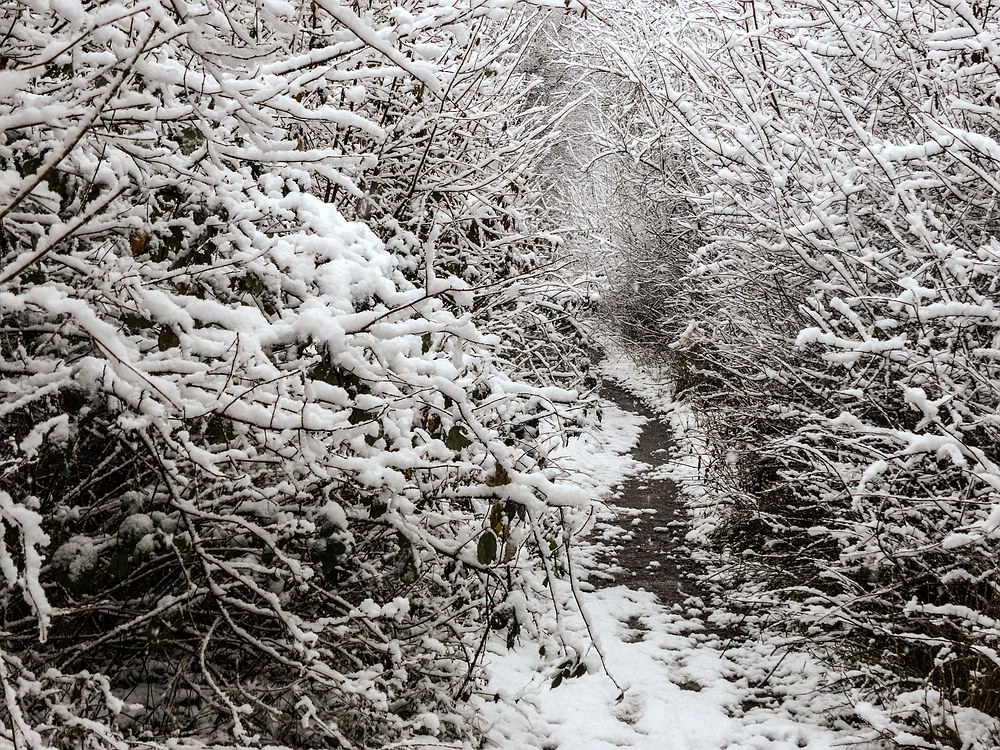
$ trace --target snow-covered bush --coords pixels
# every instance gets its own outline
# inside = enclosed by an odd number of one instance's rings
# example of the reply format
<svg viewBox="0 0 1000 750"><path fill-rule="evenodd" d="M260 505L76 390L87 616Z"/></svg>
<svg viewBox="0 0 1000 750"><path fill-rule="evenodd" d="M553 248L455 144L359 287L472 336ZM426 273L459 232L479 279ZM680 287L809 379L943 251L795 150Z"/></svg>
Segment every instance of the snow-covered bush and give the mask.
<svg viewBox="0 0 1000 750"><path fill-rule="evenodd" d="M461 2L366 3L294 2L8 0L0 5L0 385L0 566L5 582L0 650L0 734L21 747L125 747L125 739L179 736L361 748L418 732L448 737L469 730L455 703L471 690L490 614L548 547L559 517L549 507L577 501L544 463L556 428L582 419L569 365L550 378L537 363L569 360L578 340L553 338L576 303L571 289L556 295L542 275L552 239L538 234L528 167L545 147L541 114L523 105L530 83L511 78L533 7ZM538 351L507 342L529 313Z"/></svg>
<svg viewBox="0 0 1000 750"><path fill-rule="evenodd" d="M716 456L707 477L727 504L715 509L716 538L739 559L739 569L767 592L754 595L778 625L860 663L880 665L864 672L887 717L877 728L893 737L914 731L939 744L991 744L987 733L976 734L969 710L1000 717L1000 565L1000 454L997 287L997 191L1000 172L1000 106L996 93L1000 60L1000 8L988 2L847 2L760 0L753 2L689 2L667 13L653 75L629 63L642 55L617 38L618 67L643 83L649 108L671 124L657 129L665 154L692 143L699 181L673 181L700 209L701 238L675 306L689 324L669 345L689 366L690 393L713 437ZM930 710L912 711L915 692L926 689Z"/></svg>

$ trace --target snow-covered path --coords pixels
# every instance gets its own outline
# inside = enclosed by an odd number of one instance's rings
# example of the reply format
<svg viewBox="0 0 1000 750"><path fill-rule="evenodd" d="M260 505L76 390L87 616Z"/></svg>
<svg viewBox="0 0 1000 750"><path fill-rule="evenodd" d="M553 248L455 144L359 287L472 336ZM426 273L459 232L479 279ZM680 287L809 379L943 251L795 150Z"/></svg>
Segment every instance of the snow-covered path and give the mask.
<svg viewBox="0 0 1000 750"><path fill-rule="evenodd" d="M827 677L821 666L804 657L777 652L775 643L722 642L716 621L697 597L667 606L651 592L639 590L644 576L631 576L627 567L618 576L628 584L597 588L585 584L577 595L583 609L564 614L558 627L571 655L579 655L587 673L558 680L560 662L550 657L555 644L539 635L547 655L540 655L539 641L525 638L511 651L498 644L488 664L490 679L480 710L490 742L503 750L600 750L623 747L656 750L775 750L859 746L856 730L836 732L821 726L828 710L840 702L834 691L822 690ZM654 414L637 415L606 403L604 432L570 448L563 459L607 498L609 485L617 486L630 474L648 488L650 479L662 482L669 469L666 451L659 466L639 463L621 454L636 442L642 423ZM583 565L598 566L602 547L624 544L623 566L636 564L657 551L645 549L636 554L630 532L637 513L609 506L588 541L577 540Z"/></svg>
<svg viewBox="0 0 1000 750"><path fill-rule="evenodd" d="M595 537L610 547L607 554L599 555L598 564L588 577L596 583L604 579L654 593L663 606L686 605L690 597L702 598L709 594L702 565L697 563L685 538L690 529L690 520L685 499L673 479L670 459L674 442L673 427L668 414L656 413L634 394L606 380L601 392L618 410L643 417L641 432L629 456L643 464L613 490L608 502L613 514L596 525Z"/></svg>
<svg viewBox="0 0 1000 750"><path fill-rule="evenodd" d="M562 683L557 689L550 688L550 675L536 672L530 652L500 656L492 665L493 685L503 697L516 699L517 712L501 704L493 739L506 750L600 750L623 747L653 750L687 750L827 748L840 744L844 737L818 728L807 711L812 685L803 682L804 701L800 703L789 694L780 709L752 705L749 681L767 675L764 667L751 675L699 635L696 623L662 610L652 595L619 587L592 593L586 597L593 630L601 645L608 674L597 671ZM785 677L794 666L787 663Z"/></svg>

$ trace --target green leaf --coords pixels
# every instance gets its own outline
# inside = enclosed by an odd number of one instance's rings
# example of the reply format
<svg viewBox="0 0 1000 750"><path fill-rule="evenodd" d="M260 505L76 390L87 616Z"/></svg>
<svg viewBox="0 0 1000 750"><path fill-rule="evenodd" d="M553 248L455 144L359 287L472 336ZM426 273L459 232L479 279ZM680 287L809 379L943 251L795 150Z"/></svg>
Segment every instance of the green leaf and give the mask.
<svg viewBox="0 0 1000 750"><path fill-rule="evenodd" d="M179 346L180 340L176 333L168 326L164 326L160 331L157 342L159 351L165 351Z"/></svg>
<svg viewBox="0 0 1000 750"><path fill-rule="evenodd" d="M495 560L497 552L497 540L492 531L486 531L481 537L477 546L477 558L480 563L484 565L490 564Z"/></svg>
<svg viewBox="0 0 1000 750"><path fill-rule="evenodd" d="M352 408L351 414L349 418L349 423L355 425L372 421L376 418L374 412L369 411L356 408Z"/></svg>
<svg viewBox="0 0 1000 750"><path fill-rule="evenodd" d="M503 486L511 483L511 480L504 467L498 464L493 474L488 477L486 481L487 486L494 487Z"/></svg>
<svg viewBox="0 0 1000 750"><path fill-rule="evenodd" d="M504 512L510 520L516 518L522 521L527 517L527 509L525 505L516 502L512 500L507 500L504 506Z"/></svg>
<svg viewBox="0 0 1000 750"><path fill-rule="evenodd" d="M448 448L454 451L459 451L471 445L472 441L468 438L460 425L455 425L450 428L445 439L445 443Z"/></svg>
<svg viewBox="0 0 1000 750"><path fill-rule="evenodd" d="M505 546L501 561L501 564L505 565L512 561L516 555L518 550L518 544L507 542Z"/></svg>
<svg viewBox="0 0 1000 750"><path fill-rule="evenodd" d="M311 379L320 381L356 392L364 392L368 390L362 383L361 379L353 373L327 361L323 361L312 368L307 374Z"/></svg>

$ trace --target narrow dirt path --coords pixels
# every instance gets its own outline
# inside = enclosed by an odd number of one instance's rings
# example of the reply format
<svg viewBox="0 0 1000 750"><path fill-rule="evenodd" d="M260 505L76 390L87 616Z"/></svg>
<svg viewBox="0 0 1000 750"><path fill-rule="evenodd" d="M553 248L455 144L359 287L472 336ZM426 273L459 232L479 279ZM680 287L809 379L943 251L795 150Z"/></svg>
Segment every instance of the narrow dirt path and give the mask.
<svg viewBox="0 0 1000 750"><path fill-rule="evenodd" d="M668 420L655 412L637 397L613 383L605 382L602 387L603 396L624 410L639 414L647 419L632 457L648 465L617 488L608 504L616 514L615 520L626 532L619 535L605 559L610 563L612 576L607 585L624 584L632 588L652 592L666 608L690 605L692 597L708 599L707 586L702 582L702 569L693 559L684 538L689 527L684 500L663 467L669 459L673 436Z"/></svg>
<svg viewBox="0 0 1000 750"><path fill-rule="evenodd" d="M823 688L828 683L828 670L801 654L792 658L774 642L757 641L727 624L725 608L684 540L689 527L684 498L670 479L672 428L653 409L622 389L606 383L602 394L620 409L647 418L631 456L646 465L614 491L589 538L579 540L580 557L589 571L588 586L581 586L576 607L564 607L558 626L563 638L583 655L584 673L558 680L548 652L531 639L491 652L490 681L483 691L481 714L492 728L491 741L498 750L831 750L848 746L842 730L832 731L821 726L840 697ZM602 443L619 458L633 438L636 420L611 412L604 430L585 442L586 449L572 455L590 479L602 471ZM630 466L620 462L613 476L620 477Z"/></svg>

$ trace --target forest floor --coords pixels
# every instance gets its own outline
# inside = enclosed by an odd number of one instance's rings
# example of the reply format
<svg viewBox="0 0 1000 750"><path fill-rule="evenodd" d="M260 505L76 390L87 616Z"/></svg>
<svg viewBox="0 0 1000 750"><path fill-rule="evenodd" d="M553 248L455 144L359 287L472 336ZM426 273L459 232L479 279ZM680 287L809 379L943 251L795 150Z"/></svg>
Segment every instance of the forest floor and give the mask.
<svg viewBox="0 0 1000 750"><path fill-rule="evenodd" d="M600 750L620 748L659 750L790 750L794 748L874 747L869 732L829 719L844 714L845 700L837 693L827 669L809 656L784 649L779 641L748 639L738 617L720 608L691 538L688 504L692 457L690 446L678 449L673 436L684 429L665 389L624 357L604 363L605 377L620 384L605 388L603 433L582 438L564 450L561 462L604 501L588 532L574 540L574 559L584 581L570 598L579 605L539 626L539 632L557 630L566 646L564 656L584 663L586 674L558 679L561 663L540 652L538 642L524 637L512 650L497 642L487 664L489 679L478 710L484 726L486 745L507 750Z"/></svg>

